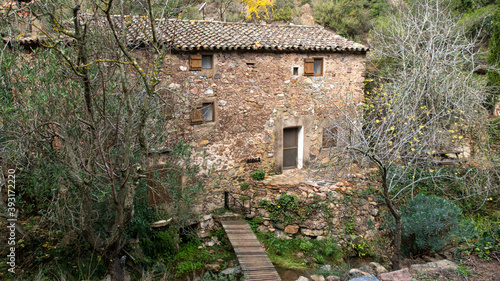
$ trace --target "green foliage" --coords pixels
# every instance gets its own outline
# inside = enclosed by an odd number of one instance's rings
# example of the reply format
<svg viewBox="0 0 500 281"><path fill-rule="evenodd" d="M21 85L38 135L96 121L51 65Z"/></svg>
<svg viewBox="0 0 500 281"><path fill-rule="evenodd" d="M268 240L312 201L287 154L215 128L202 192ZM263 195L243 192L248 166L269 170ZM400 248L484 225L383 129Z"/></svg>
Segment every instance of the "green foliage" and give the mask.
<svg viewBox="0 0 500 281"><path fill-rule="evenodd" d="M260 181L264 179L265 177L265 171L261 170L258 170L254 171L252 175L252 179L256 181Z"/></svg>
<svg viewBox="0 0 500 281"><path fill-rule="evenodd" d="M270 217L272 221L277 222L281 222L285 224L289 224L301 221L304 221L307 215L305 208L299 206L299 200L298 196L286 194L281 195L279 199L274 203L272 203L267 200L263 200L259 203L260 207L265 207L270 213Z"/></svg>
<svg viewBox="0 0 500 281"><path fill-rule="evenodd" d="M245 182L241 184L240 183L240 188L243 192L244 191L248 190L249 186L249 183Z"/></svg>
<svg viewBox="0 0 500 281"><path fill-rule="evenodd" d="M328 0L317 3L314 7L314 17L316 21L331 28L336 32L343 36L353 39L369 31L372 25L373 19L377 17L386 9L387 5L386 0L375 0L371 1L361 0Z"/></svg>
<svg viewBox="0 0 500 281"><path fill-rule="evenodd" d="M490 121L490 125L488 131L489 142L496 146L500 146L500 117L498 117Z"/></svg>
<svg viewBox="0 0 500 281"><path fill-rule="evenodd" d="M294 11L294 6L293 1L285 0L275 0L274 3L272 11L272 20L275 21L282 21L289 22L292 18Z"/></svg>
<svg viewBox="0 0 500 281"><path fill-rule="evenodd" d="M493 70L488 72L488 77L490 86L493 86L492 91L492 99L490 102L490 109L492 109L496 103L500 94L500 38L500 5L497 6L492 22L493 27L492 30L492 35L489 42L489 53L488 62L490 66L496 68Z"/></svg>
<svg viewBox="0 0 500 281"><path fill-rule="evenodd" d="M210 264L216 262L221 259L225 262L227 262L234 259L235 257L229 242L225 236L219 233L218 237L221 238L221 245L216 245L210 248L198 247L202 245L201 241L193 235L190 240L180 244L179 252L174 256L166 257L165 259L172 268L175 268L176 274L178 277L185 276L195 271L202 269L206 264ZM215 235L217 233L211 233Z"/></svg>
<svg viewBox="0 0 500 281"><path fill-rule="evenodd" d="M186 7L186 8L182 10L181 17L184 20L202 20L202 14L197 10L199 9L193 6L194 7Z"/></svg>
<svg viewBox="0 0 500 281"><path fill-rule="evenodd" d="M260 241L264 243L268 255L274 264L287 268L304 269L315 264L324 264L330 262L339 262L343 257L343 253L337 245L338 241L333 238L329 238L322 240L310 239L312 240L298 239L291 239L285 240L274 237L273 233L268 233L264 234L258 231L256 233ZM303 254L303 257L300 257L299 252Z"/></svg>
<svg viewBox="0 0 500 281"><path fill-rule="evenodd" d="M34 161L31 167L27 170L18 174L17 182L18 182L21 188L18 189L19 196L18 201L22 215L28 217L30 216L43 215L53 207L54 209L53 200L57 195L60 192L64 194L67 190L67 188L62 180L64 173L65 173L64 166L50 161L45 162L43 159L38 159L38 161ZM52 148L46 148L50 150Z"/></svg>
<svg viewBox="0 0 500 281"><path fill-rule="evenodd" d="M497 257L500 253L500 222L498 219L485 217L479 217L471 220L475 228L474 236L470 239L466 240L464 244L465 249L461 249L466 255L475 254L479 257L484 260L490 260Z"/></svg>
<svg viewBox="0 0 500 281"><path fill-rule="evenodd" d="M462 214L461 210L453 203L445 199L432 195L428 196L420 194L409 200L407 205L401 208L402 216L403 232L402 236L403 242L403 251L407 251L410 255L417 255L428 254L439 250L453 242L457 242L468 236L467 233L471 226L461 223Z"/></svg>

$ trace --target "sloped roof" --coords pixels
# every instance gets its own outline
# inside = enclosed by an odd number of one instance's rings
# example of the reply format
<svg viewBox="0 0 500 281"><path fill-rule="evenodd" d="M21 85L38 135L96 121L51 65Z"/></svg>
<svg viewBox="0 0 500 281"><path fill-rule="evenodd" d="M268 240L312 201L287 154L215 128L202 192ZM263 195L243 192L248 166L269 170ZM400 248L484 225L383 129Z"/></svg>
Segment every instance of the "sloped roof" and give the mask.
<svg viewBox="0 0 500 281"><path fill-rule="evenodd" d="M361 52L368 51L369 48L361 44L353 42L322 27L316 26L274 25L267 25L248 23L243 23L208 21L165 20L156 21L158 32L158 40L169 45L178 51L203 50L262 50L308 52L320 51L325 52L360 51ZM131 17L129 21L127 36L128 44L146 44L152 37L148 22L145 17Z"/></svg>
<svg viewBox="0 0 500 281"><path fill-rule="evenodd" d="M157 28L157 37L160 42L169 46L178 51L205 51L228 50L252 50L286 52L364 52L370 50L366 46L349 40L320 26L278 25L271 25L247 23L164 19L157 19L155 23ZM152 40L151 26L147 17L131 16L125 16L123 21L127 27L126 40L130 46L148 45ZM110 27L104 18L97 18L85 13L82 18L82 22L87 21L90 25L101 29ZM46 40L45 36L39 36L26 34L15 39L24 44L36 44ZM112 16L118 31L122 30L122 21L120 16ZM73 40L65 35L59 38L69 42Z"/></svg>

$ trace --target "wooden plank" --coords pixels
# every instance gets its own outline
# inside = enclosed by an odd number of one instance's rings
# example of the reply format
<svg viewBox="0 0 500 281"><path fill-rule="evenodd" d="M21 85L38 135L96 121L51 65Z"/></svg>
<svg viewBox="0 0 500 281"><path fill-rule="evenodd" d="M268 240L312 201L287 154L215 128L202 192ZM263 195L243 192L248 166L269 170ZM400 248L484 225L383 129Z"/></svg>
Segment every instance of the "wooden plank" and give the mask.
<svg viewBox="0 0 500 281"><path fill-rule="evenodd" d="M232 245L239 261L241 268L248 278L245 280L254 281L282 281L257 238L246 221L239 220L241 221L223 221L221 222Z"/></svg>

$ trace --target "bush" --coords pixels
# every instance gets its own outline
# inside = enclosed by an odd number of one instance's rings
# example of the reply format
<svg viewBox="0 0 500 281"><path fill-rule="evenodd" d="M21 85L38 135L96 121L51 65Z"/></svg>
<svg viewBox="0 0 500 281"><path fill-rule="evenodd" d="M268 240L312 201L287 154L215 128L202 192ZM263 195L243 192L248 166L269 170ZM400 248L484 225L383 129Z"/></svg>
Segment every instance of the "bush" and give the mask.
<svg viewBox="0 0 500 281"><path fill-rule="evenodd" d="M438 251L453 242L458 238L460 240L466 233L466 225L461 223L462 213L460 209L453 203L445 199L433 195L429 196L419 194L409 201L407 205L401 209L402 215L403 233L402 237L403 250L412 255L420 255L427 254Z"/></svg>
<svg viewBox="0 0 500 281"><path fill-rule="evenodd" d="M467 240L465 244L465 249L463 250L466 255L475 254L480 258L484 260L490 260L497 257L500 253L500 221L496 218L479 217L471 220L474 225L475 231L473 239Z"/></svg>
<svg viewBox="0 0 500 281"><path fill-rule="evenodd" d="M353 39L358 36L369 31L372 25L372 22L374 18L380 15L386 6L386 2L377 0L368 1L362 0L347 1L333 0L329 0L325 1L321 1L314 6L314 20L333 29L336 32L343 36Z"/></svg>
<svg viewBox="0 0 500 281"><path fill-rule="evenodd" d="M256 170L252 175L252 179L258 181L259 181L263 180L265 176L265 172L261 170Z"/></svg>
<svg viewBox="0 0 500 281"><path fill-rule="evenodd" d="M245 183L240 184L240 188L243 192L244 191L248 190L249 186L249 183L243 182Z"/></svg>

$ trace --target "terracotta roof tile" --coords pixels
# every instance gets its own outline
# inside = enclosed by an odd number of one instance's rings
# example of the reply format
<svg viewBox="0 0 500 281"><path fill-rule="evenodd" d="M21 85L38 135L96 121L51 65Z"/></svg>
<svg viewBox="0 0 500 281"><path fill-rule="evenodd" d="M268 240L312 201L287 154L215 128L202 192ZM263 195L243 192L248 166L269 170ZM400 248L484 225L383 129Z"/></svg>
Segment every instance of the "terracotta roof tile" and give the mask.
<svg viewBox="0 0 500 281"><path fill-rule="evenodd" d="M262 50L307 52L316 51L336 52L343 51L368 51L368 47L354 42L321 27L317 26L268 25L245 23L202 21L168 20L157 20L158 38L166 43L170 43L173 48L180 51L201 50ZM132 44L146 44L152 37L146 18L140 17L132 17L127 36L128 42Z"/></svg>
<svg viewBox="0 0 500 281"><path fill-rule="evenodd" d="M318 26L276 25L267 25L247 23L161 19L156 21L158 39L161 43L166 44L179 51L205 51L228 50L254 50L288 52L341 52L348 51L361 52L368 51L369 48L361 44L353 42L322 27ZM149 22L146 17L132 16L126 16L124 21L127 25L127 41L130 46L148 45L152 40L152 34ZM46 40L46 38L40 37L31 38L27 35L17 39L23 44L32 44ZM84 16L82 20L89 20L101 28L107 28L108 24L101 17L100 21L94 17L88 17ZM113 16L117 25L117 30L122 30L120 16Z"/></svg>

